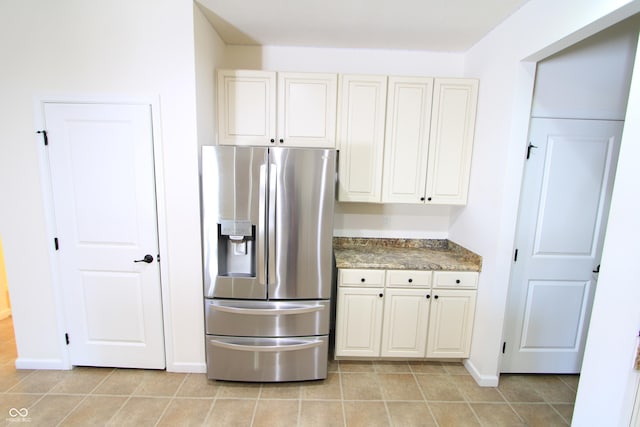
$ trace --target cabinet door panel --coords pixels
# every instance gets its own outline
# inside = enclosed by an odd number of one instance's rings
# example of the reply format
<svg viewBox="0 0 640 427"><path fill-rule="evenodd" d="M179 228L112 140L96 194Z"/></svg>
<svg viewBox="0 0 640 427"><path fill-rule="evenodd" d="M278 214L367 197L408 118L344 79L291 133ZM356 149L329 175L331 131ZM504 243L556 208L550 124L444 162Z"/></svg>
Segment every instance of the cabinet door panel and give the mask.
<svg viewBox="0 0 640 427"><path fill-rule="evenodd" d="M474 131L478 90L478 81L471 79L436 79L434 84L433 107L431 125L427 174L427 188L426 193L427 203L438 204L466 204L469 180Z"/></svg>
<svg viewBox="0 0 640 427"><path fill-rule="evenodd" d="M365 202L381 202L381 196L384 139L384 128L387 80L385 76L341 75L340 80L338 110L338 147L340 151L339 174L339 190L338 197L340 201Z"/></svg>
<svg viewBox="0 0 640 427"><path fill-rule="evenodd" d="M384 159L383 202L415 203L422 203L425 191L426 172L432 99L433 78L410 78L390 77L388 94L387 109L385 152Z"/></svg>
<svg viewBox="0 0 640 427"><path fill-rule="evenodd" d="M424 357L427 337L427 328L429 312L429 301L426 297L430 292L429 290L399 289L387 289L385 293L381 354L384 357L415 357L420 358Z"/></svg>
<svg viewBox="0 0 640 427"><path fill-rule="evenodd" d="M379 356L380 346L383 300L380 296L383 292L383 288L338 288L336 327L336 347L335 352L336 356L346 356L375 357Z"/></svg>
<svg viewBox="0 0 640 427"><path fill-rule="evenodd" d="M459 358L464 358L469 356L475 309L476 291L434 289L432 293L431 311L430 316L427 349L426 357Z"/></svg>
<svg viewBox="0 0 640 427"><path fill-rule="evenodd" d="M278 140L282 139L284 145L289 146L312 147L322 147L331 148L335 147L337 84L337 74L305 73L278 73Z"/></svg>
<svg viewBox="0 0 640 427"><path fill-rule="evenodd" d="M275 138L276 90L276 76L274 72L241 70L219 70L217 83L218 97L218 143L222 145L268 145L271 138Z"/></svg>

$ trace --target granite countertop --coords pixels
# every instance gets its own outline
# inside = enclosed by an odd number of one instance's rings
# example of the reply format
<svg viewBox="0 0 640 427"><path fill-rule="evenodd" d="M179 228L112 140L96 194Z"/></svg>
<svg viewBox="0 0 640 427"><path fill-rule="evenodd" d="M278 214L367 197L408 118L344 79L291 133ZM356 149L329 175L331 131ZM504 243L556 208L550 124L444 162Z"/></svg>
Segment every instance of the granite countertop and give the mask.
<svg viewBox="0 0 640 427"><path fill-rule="evenodd" d="M333 244L337 268L350 269L386 269L468 271L481 271L482 260L480 256L457 244L446 239L402 239L334 237Z"/></svg>

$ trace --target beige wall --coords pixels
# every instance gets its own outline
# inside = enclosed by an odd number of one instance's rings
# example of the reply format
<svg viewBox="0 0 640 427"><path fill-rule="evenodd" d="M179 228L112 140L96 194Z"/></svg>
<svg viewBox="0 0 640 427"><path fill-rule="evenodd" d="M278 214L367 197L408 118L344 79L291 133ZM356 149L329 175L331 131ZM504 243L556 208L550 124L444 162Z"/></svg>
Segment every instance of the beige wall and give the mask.
<svg viewBox="0 0 640 427"><path fill-rule="evenodd" d="M7 280L6 275L6 271L4 261L4 257L1 237L0 239L0 320L7 317L11 315Z"/></svg>

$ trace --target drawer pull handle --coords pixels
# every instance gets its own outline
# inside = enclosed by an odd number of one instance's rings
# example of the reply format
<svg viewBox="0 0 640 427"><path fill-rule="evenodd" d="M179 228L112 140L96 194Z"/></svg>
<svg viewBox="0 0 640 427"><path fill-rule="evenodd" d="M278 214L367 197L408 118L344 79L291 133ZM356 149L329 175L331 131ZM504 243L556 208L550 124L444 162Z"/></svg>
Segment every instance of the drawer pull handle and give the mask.
<svg viewBox="0 0 640 427"><path fill-rule="evenodd" d="M211 310L234 314L251 315L286 315L307 314L321 311L326 307L323 305L308 307L285 308L275 309L263 309L243 308L226 306L212 305Z"/></svg>
<svg viewBox="0 0 640 427"><path fill-rule="evenodd" d="M253 345L245 345L219 341L215 340L211 340L210 343L214 346L231 350L257 352L274 352L295 351L319 347L323 345L323 341L316 341L304 342L297 344L291 344L267 346Z"/></svg>

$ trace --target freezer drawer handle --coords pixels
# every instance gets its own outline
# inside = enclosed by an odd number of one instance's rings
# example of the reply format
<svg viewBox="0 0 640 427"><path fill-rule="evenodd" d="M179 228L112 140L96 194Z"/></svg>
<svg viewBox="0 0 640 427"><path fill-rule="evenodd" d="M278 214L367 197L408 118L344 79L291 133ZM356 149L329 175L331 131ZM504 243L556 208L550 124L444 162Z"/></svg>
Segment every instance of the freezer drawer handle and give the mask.
<svg viewBox="0 0 640 427"><path fill-rule="evenodd" d="M309 307L290 308L274 309L266 309L244 308L214 305L210 307L214 310L236 314L251 315L282 315L305 314L324 310L325 306L321 305Z"/></svg>
<svg viewBox="0 0 640 427"><path fill-rule="evenodd" d="M211 345L232 350L258 352L272 352L295 351L323 346L323 341L315 341L305 342L300 344L286 345L263 346L247 345L235 344L214 340L210 340Z"/></svg>

